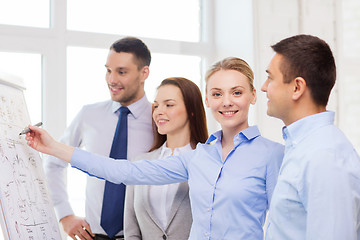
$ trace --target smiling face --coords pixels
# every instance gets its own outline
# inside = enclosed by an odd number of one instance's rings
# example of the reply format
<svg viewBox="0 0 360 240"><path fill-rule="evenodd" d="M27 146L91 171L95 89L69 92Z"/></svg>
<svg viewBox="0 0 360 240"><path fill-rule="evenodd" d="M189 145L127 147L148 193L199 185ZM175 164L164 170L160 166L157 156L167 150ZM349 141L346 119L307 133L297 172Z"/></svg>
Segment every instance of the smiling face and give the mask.
<svg viewBox="0 0 360 240"><path fill-rule="evenodd" d="M219 70L210 76L207 83L206 105L210 108L214 117L220 124L223 131L232 131L237 133L247 128L248 126L248 113L250 104L255 104L256 100L256 90L251 90L248 78L237 70Z"/></svg>
<svg viewBox="0 0 360 240"><path fill-rule="evenodd" d="M147 66L139 69L133 58L133 54L124 52L119 53L112 50L110 50L105 66L107 70L106 76L106 80L113 101L120 102L122 106L127 106L141 99L144 95L144 82L150 72Z"/></svg>
<svg viewBox="0 0 360 240"><path fill-rule="evenodd" d="M159 133L164 135L166 134L168 139L173 136L184 136L185 131L190 139L190 132L189 121L183 97L179 88L173 85L164 85L159 88L155 99L154 104L153 118L156 125Z"/></svg>
<svg viewBox="0 0 360 240"><path fill-rule="evenodd" d="M289 83L284 83L284 78L280 68L283 58L280 54L275 54L270 63L266 71L268 74L267 78L261 89L262 91L266 93L268 99L267 106L267 115L275 117L281 119L286 124L292 121L291 118L291 113L292 107L291 103L292 95L292 89L293 85Z"/></svg>

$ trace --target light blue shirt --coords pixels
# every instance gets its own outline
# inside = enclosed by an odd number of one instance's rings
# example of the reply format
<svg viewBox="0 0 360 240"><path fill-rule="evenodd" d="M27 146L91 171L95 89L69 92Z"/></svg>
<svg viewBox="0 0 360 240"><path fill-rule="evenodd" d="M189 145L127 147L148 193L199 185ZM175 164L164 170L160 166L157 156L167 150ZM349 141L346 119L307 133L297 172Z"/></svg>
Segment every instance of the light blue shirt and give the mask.
<svg viewBox="0 0 360 240"><path fill-rule="evenodd" d="M268 207L276 182L283 155L284 149L282 145L261 137L257 127L253 126L242 131L234 137L234 147L223 163L222 158L221 131L217 132L210 137L207 142L213 142L213 144L198 144L196 149L182 153L178 156L171 156L161 160L146 161L146 160L133 162L120 160L115 161L109 158L76 149L73 154L71 161L72 166L99 177L116 183L158 185L180 182L188 180L193 219L193 223L189 239L194 240L209 239L216 240L255 239L263 239L263 232L262 228Z"/></svg>
<svg viewBox="0 0 360 240"><path fill-rule="evenodd" d="M119 102L107 101L86 105L82 108L65 132L60 142L76 147L79 147L100 155L109 156L110 151L118 119L118 110L121 106ZM152 120L152 106L145 96L127 107L132 111L128 116L128 157L129 159L146 152L150 149L153 141ZM74 213L69 202L66 183L67 183L67 170L68 164L54 157L49 157L45 162L45 169L51 197L54 204L55 211L59 220L64 217ZM100 225L103 196L105 181L100 179L87 176L85 209L86 219L90 226L93 233L97 233L106 234Z"/></svg>
<svg viewBox="0 0 360 240"><path fill-rule="evenodd" d="M358 155L351 144L340 130L333 125L334 117L334 112L323 112L300 119L282 130L285 141L285 156L280 170L278 182L274 192L269 214L269 224L266 236L267 240L339 240L360 240L360 160Z"/></svg>

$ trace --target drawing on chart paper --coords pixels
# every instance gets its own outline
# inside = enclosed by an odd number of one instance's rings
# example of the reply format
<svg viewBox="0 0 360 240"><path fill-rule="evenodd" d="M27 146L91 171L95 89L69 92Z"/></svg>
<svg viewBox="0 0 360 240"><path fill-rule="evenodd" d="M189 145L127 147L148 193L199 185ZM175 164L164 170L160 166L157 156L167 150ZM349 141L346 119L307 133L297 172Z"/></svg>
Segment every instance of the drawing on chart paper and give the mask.
<svg viewBox="0 0 360 240"><path fill-rule="evenodd" d="M0 179L0 200L2 229L4 234L5 239L23 240L26 239L43 240L48 239L61 239L58 225L49 195L42 166L42 162L39 153L27 146L24 135L19 136L20 131L30 122L22 89L10 84L6 84L4 80L0 79L0 166L1 170Z"/></svg>

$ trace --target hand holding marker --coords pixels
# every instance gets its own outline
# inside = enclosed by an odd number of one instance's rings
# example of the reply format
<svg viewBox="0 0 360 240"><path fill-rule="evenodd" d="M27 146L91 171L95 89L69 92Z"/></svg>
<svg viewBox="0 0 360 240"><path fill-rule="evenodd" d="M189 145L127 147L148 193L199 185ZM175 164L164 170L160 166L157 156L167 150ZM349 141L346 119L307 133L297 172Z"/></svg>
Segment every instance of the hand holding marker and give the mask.
<svg viewBox="0 0 360 240"><path fill-rule="evenodd" d="M31 131L31 129L29 128L27 128L25 129L18 134L21 135L22 135L27 133ZM43 123L41 122L38 123L33 126L41 127L39 126L42 126Z"/></svg>

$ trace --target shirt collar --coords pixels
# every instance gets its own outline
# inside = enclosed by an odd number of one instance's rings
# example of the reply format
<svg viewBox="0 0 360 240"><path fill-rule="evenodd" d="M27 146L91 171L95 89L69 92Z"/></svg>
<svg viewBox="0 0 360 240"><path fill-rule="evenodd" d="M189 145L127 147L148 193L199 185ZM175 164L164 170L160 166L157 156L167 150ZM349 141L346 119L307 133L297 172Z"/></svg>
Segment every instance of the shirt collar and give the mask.
<svg viewBox="0 0 360 240"><path fill-rule="evenodd" d="M144 97L143 97L137 101L126 107L128 107L130 111L130 112L134 117L135 119L139 117L144 112L147 105L149 103L147 98L145 94ZM115 114L117 112L122 105L118 102L114 101L112 101L112 110Z"/></svg>
<svg viewBox="0 0 360 240"><path fill-rule="evenodd" d="M298 143L304 139L307 136L314 131L324 126L329 125L334 123L334 117L335 113L331 111L327 111L315 114L303 118L293 123L288 126L283 127L282 131L283 133L283 137L287 146L290 145L294 145Z"/></svg>
<svg viewBox="0 0 360 240"><path fill-rule="evenodd" d="M216 140L217 142L218 140L221 141L222 135L222 130L220 130L216 132L210 135L211 136L207 139L206 144L209 144Z"/></svg>
<svg viewBox="0 0 360 240"><path fill-rule="evenodd" d="M172 154L172 150L170 148L166 147L167 142L165 140L165 143L161 146L161 150L160 157L161 158L168 156L170 156ZM175 156L179 155L179 153L187 151L192 150L190 143L182 147L176 148L174 150L173 155Z"/></svg>
<svg viewBox="0 0 360 240"><path fill-rule="evenodd" d="M257 137L258 136L260 136L260 134L259 130L257 126L251 126L238 133L234 138L234 142L235 146L239 144L241 142L245 140L250 140ZM206 142L206 144L209 144L215 141L215 140L221 142L222 136L222 130L219 130L211 135Z"/></svg>

